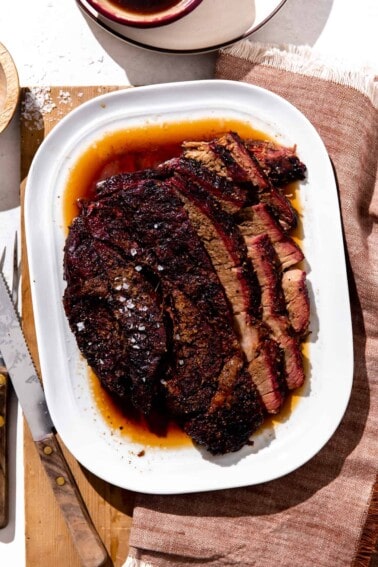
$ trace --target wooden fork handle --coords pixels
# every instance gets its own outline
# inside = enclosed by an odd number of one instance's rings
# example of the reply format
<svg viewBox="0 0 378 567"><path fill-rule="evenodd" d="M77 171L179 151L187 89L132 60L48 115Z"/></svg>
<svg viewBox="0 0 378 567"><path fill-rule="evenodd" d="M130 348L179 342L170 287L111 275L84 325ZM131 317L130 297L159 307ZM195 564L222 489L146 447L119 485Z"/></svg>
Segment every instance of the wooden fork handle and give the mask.
<svg viewBox="0 0 378 567"><path fill-rule="evenodd" d="M54 493L62 512L81 560L83 567L98 567L104 564L108 556L107 552L93 524L72 474L54 434L52 432L42 440L35 443L37 447L41 460L51 484Z"/></svg>
<svg viewBox="0 0 378 567"><path fill-rule="evenodd" d="M7 422L8 417L7 413L8 399L8 390L9 378L6 371L3 367L0 367L0 528L4 528L8 522L8 501L9 497L8 492L8 457L7 453L8 449L7 444L8 431Z"/></svg>

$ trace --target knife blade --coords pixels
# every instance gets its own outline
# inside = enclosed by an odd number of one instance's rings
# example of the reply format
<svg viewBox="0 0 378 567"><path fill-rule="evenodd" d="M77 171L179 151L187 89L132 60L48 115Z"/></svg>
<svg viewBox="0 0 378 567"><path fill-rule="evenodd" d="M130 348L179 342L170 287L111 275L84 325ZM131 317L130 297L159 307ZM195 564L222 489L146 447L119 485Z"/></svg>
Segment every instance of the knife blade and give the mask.
<svg viewBox="0 0 378 567"><path fill-rule="evenodd" d="M15 391L21 406L46 473L50 481L54 493L62 512L81 560L83 567L98 567L104 564L108 556L105 548L90 517L75 481L56 438L54 427L47 405L44 392L22 331L20 319L12 301L6 281L0 270L0 351L5 363Z"/></svg>

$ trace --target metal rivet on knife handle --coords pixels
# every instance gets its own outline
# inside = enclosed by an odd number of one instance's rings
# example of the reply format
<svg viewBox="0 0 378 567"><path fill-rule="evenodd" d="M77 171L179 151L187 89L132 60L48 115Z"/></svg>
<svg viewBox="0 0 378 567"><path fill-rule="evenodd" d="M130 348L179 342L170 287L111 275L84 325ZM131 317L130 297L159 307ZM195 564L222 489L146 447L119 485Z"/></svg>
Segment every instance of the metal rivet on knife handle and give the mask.
<svg viewBox="0 0 378 567"><path fill-rule="evenodd" d="M108 557L107 552L90 518L73 476L70 470L56 438L52 432L43 439L35 442L46 472L69 529L77 550L80 556L83 567L98 567L104 564Z"/></svg>

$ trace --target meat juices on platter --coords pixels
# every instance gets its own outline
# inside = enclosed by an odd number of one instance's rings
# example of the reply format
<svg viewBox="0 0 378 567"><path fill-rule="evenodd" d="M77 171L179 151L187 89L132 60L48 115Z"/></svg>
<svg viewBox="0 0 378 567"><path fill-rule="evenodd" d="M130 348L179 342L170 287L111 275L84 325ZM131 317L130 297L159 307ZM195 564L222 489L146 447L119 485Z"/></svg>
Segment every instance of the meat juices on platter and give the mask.
<svg viewBox="0 0 378 567"><path fill-rule="evenodd" d="M121 401L126 400L145 415L156 409L171 416L193 440L214 455L237 451L246 444L268 415L278 413L290 391L302 385L305 378L301 348L309 323L309 303L305 273L298 265L305 256L289 234L297 222L297 214L282 188L288 183L305 178L306 168L292 149L261 141L243 140L233 131L210 141L184 142L181 156L165 161L153 169L115 175L98 183L95 197L80 202L80 213L72 222L64 249L64 273L67 284L63 299L65 311L79 348L106 390Z"/></svg>

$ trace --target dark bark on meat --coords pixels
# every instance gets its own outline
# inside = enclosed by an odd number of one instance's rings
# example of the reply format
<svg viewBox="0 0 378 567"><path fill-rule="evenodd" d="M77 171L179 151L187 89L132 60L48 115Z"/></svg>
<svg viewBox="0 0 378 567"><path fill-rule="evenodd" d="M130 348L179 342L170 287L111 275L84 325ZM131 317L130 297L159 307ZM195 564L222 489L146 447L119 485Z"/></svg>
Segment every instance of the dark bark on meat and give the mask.
<svg viewBox="0 0 378 567"><path fill-rule="evenodd" d="M184 430L196 441L200 443L205 433L206 437L208 450L215 455L239 450L247 443L251 435L250 431L256 431L263 422L264 418L259 399L251 382L249 374L242 369L233 383L233 388L228 388L227 382L221 385L213 399L208 411L203 414L198 414L184 423Z"/></svg>
<svg viewBox="0 0 378 567"><path fill-rule="evenodd" d="M130 396L135 407L144 412L149 412L157 389L157 381L160 370L164 364L167 350L167 343L162 306L152 284L111 247L98 240L94 239L90 231L90 225L83 216L73 222L65 247L65 273L67 281L67 287L64 294L64 306L72 330L76 337L79 348L103 384L111 393L123 398Z"/></svg>
<svg viewBox="0 0 378 567"><path fill-rule="evenodd" d="M305 179L307 170L305 164L303 164L295 153L295 148L290 148L278 145L271 142L261 140L246 140L245 144L248 150L257 160L272 184L277 187L283 187L292 182Z"/></svg>
<svg viewBox="0 0 378 567"><path fill-rule="evenodd" d="M123 173L112 176L97 183L96 188L96 200L108 197L117 193L124 187L135 184L141 181L160 179L161 177L157 169L147 169L128 173Z"/></svg>
<svg viewBox="0 0 378 567"><path fill-rule="evenodd" d="M158 169L163 175L173 175L178 174L192 182L199 184L222 205L224 210L231 213L239 211L241 208L257 202L257 200L244 188L219 175L214 171L204 167L200 161L181 157L179 158L174 158L162 164Z"/></svg>
<svg viewBox="0 0 378 567"><path fill-rule="evenodd" d="M251 196L250 198L268 205L283 227L287 230L295 227L297 222L296 213L287 197L272 185L269 179L264 172L254 155L249 152L240 137L236 134L231 132L211 142L211 147L216 154L222 159L226 166L228 173L236 183L246 183Z"/></svg>

